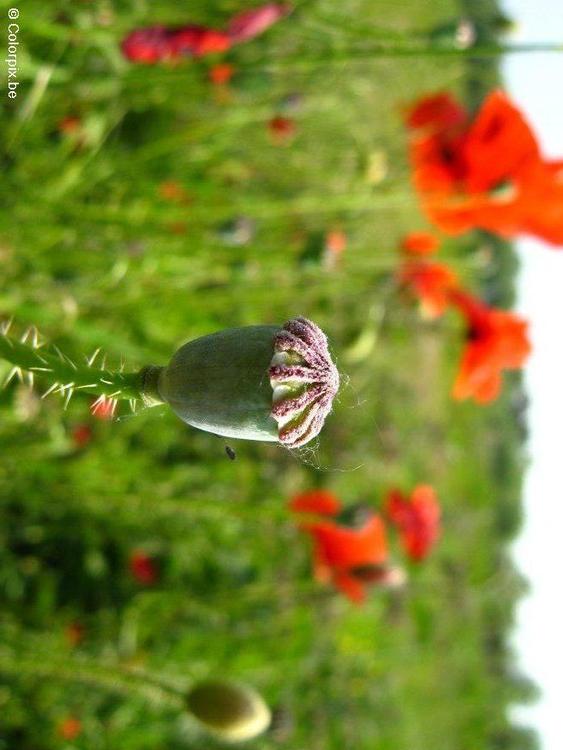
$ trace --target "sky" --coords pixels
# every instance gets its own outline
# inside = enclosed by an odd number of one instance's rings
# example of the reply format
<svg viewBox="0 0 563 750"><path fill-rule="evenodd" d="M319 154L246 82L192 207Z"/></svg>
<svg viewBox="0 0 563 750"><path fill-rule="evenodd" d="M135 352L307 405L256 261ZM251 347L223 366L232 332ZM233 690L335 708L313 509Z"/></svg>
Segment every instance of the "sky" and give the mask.
<svg viewBox="0 0 563 750"><path fill-rule="evenodd" d="M542 696L534 706L515 708L514 719L535 728L540 735L542 750L561 750L563 746L562 700L563 630L563 607L560 603L562 589L560 572L563 568L563 402L563 331L563 250L555 250L535 240L525 239L516 243L521 262L518 290L518 311L529 320L533 351L525 371L525 383L530 402L528 419L530 434L527 450L530 461L525 477L524 492L525 522L520 536L512 548L517 566L530 583L530 594L520 602L512 641L519 668L539 686ZM504 59L504 84L533 127L546 157L563 159L563 53L510 55ZM563 0L503 0L504 10L518 22L517 42L563 42Z"/></svg>

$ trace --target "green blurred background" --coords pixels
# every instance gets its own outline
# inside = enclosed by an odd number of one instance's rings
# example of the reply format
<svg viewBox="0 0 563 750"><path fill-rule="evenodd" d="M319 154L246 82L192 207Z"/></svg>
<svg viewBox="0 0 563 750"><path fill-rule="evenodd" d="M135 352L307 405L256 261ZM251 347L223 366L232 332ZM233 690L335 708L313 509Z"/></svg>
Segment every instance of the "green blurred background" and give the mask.
<svg viewBox="0 0 563 750"><path fill-rule="evenodd" d="M528 681L514 671L507 635L522 586L505 548L519 526L524 399L518 377L511 378L499 401L484 409L448 397L461 346L460 325L450 317L428 324L395 286L396 247L404 232L426 228L409 185L401 107L427 92L448 88L474 107L498 80L494 60L460 56L380 57L368 54L376 40L404 41L471 15L483 40L493 39L498 10L490 0L302 0L293 14L261 37L222 56L176 66L134 67L121 58L118 41L139 25L193 22L219 26L248 4L242 0L76 2L28 0L20 6L19 97L3 103L0 315L21 330L34 323L45 337L76 358L102 347L111 366L164 363L181 342L226 327L283 321L302 313L327 330L346 384L317 446L296 456L272 444L232 443L238 458L228 461L223 440L186 427L163 408L120 414L117 422L93 420L88 397L75 396L65 411L61 400L12 382L0 395L0 749L43 750L65 747L131 750L216 747L162 695L158 680L181 689L196 679L221 675L250 682L287 717L283 727L254 741L252 747L333 750L529 750L537 745L530 731L510 726L505 708L534 694ZM375 592L360 609L311 581L310 551L285 508L293 492L327 486L345 502L378 505L391 484L408 489L421 482L434 484L444 507L444 535L434 557L409 571L409 582L402 591ZM444 245L442 253L469 286L494 304L510 305L515 262L512 252L490 237L476 234ZM129 572L130 555L139 549L152 557L159 571L154 585L142 585ZM209 69L218 60L232 62L236 72L228 87L210 84ZM293 119L296 134L280 144L267 126L277 115ZM327 234L344 231L348 246L338 257L327 249ZM60 724L72 716L82 723L77 738L65 741Z"/></svg>

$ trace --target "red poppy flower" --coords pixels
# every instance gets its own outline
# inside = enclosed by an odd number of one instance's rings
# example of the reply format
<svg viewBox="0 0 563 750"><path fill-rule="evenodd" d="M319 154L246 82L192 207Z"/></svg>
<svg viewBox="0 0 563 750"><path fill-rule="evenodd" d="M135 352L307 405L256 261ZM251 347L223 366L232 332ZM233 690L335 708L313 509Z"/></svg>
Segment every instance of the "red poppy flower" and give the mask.
<svg viewBox="0 0 563 750"><path fill-rule="evenodd" d="M336 256L340 255L345 251L348 241L346 234L341 229L332 229L326 234L325 241L325 247L328 252Z"/></svg>
<svg viewBox="0 0 563 750"><path fill-rule="evenodd" d="M445 128L450 128L464 124L467 119L467 114L464 108L456 102L454 98L447 92L441 92L423 98L407 111L405 119L407 126L412 129L426 128L431 131L441 131Z"/></svg>
<svg viewBox="0 0 563 750"><path fill-rule="evenodd" d="M323 258L323 262L326 268L330 269L334 269L337 265L347 246L348 242L347 236L341 229L335 228L327 232L325 238Z"/></svg>
<svg viewBox="0 0 563 750"><path fill-rule="evenodd" d="M83 423L75 426L73 429L71 434L73 445L78 449L84 448L91 441L93 434L91 426L87 424Z"/></svg>
<svg viewBox="0 0 563 750"><path fill-rule="evenodd" d="M535 136L520 112L500 90L489 94L472 124L460 105L444 96L425 99L418 103L406 117L407 126L415 132L411 144L411 157L414 183L428 218L445 232L457 234L476 227L507 237L523 234L535 235L553 244L563 244L563 183L560 178L560 162L549 162L543 159Z"/></svg>
<svg viewBox="0 0 563 750"><path fill-rule="evenodd" d="M167 27L163 25L156 25L132 31L121 43L121 48L125 57L132 62L144 64L152 64L168 61L175 61L188 57L196 58L211 54L224 52L234 44L244 42L260 34L291 11L291 6L285 3L271 3L236 15L228 22L226 30L221 30L194 24L177 27Z"/></svg>
<svg viewBox="0 0 563 750"><path fill-rule="evenodd" d="M253 38L262 33L279 20L291 12L292 8L289 3L281 3L271 2L257 8L242 12L234 16L230 21L227 27L228 34L234 43L238 43L246 41Z"/></svg>
<svg viewBox="0 0 563 750"><path fill-rule="evenodd" d="M129 569L134 578L140 583L144 585L152 585L156 583L158 579L158 572L156 564L152 557L140 550L137 550L132 553L129 559Z"/></svg>
<svg viewBox="0 0 563 750"><path fill-rule="evenodd" d="M187 205L191 204L192 200L191 196L181 184L174 180L168 180L161 182L158 186L158 190L159 194L163 199L181 204Z"/></svg>
<svg viewBox="0 0 563 750"><path fill-rule="evenodd" d="M174 46L177 51L179 56L187 56L200 57L211 54L220 53L228 50L232 46L232 41L226 33L222 31L203 27L201 28L193 26L178 30L175 35L174 40Z"/></svg>
<svg viewBox="0 0 563 750"><path fill-rule="evenodd" d="M77 134L80 130L82 126L82 121L79 116L75 116L70 115L65 117L58 122L58 128L59 132L67 136L72 136Z"/></svg>
<svg viewBox="0 0 563 750"><path fill-rule="evenodd" d="M473 398L477 403L487 403L498 397L502 385L502 372L506 369L517 369L522 367L531 350L527 331L528 325L526 321L513 313L488 307L479 300L464 292L458 291L451 294L451 302L461 313L467 321L467 339L452 394L455 399Z"/></svg>
<svg viewBox="0 0 563 750"><path fill-rule="evenodd" d="M300 528L312 536L314 544L314 575L318 581L332 584L354 602L361 603L365 598L367 585L377 583L388 583L389 571L386 564L388 556L385 527L383 521L375 512L368 510L357 527L346 526L337 518L343 509L339 500L332 494L323 490L317 490L294 497L289 507L294 511L318 515L321 519L307 520L302 523Z"/></svg>
<svg viewBox="0 0 563 750"><path fill-rule="evenodd" d="M425 256L433 254L437 251L440 245L439 239L434 235L427 232L420 231L409 233L403 237L400 244L400 248L403 253L408 256Z"/></svg>
<svg viewBox="0 0 563 750"><path fill-rule="evenodd" d="M409 497L397 489L390 490L387 495L386 506L386 513L391 522L398 528L402 545L408 557L414 561L420 561L426 558L440 536L440 507L434 489L428 485L417 485Z"/></svg>
<svg viewBox="0 0 563 750"><path fill-rule="evenodd" d="M174 54L172 44L173 30L161 25L154 26L135 30L128 35L121 43L121 48L124 55L128 60L138 63L149 64L174 59Z"/></svg>
<svg viewBox="0 0 563 750"><path fill-rule="evenodd" d="M294 496L288 505L293 512L302 513L308 513L318 515L335 516L342 510L342 504L334 494L329 491L322 489L308 491Z"/></svg>
<svg viewBox="0 0 563 750"><path fill-rule="evenodd" d="M296 125L294 120L285 116L277 115L268 122L268 128L274 142L280 145L285 144L292 140L296 133Z"/></svg>
<svg viewBox="0 0 563 750"><path fill-rule="evenodd" d="M423 260L405 260L400 267L397 275L399 283L407 288L419 299L423 316L429 319L433 319L442 315L449 303L451 291L457 288L459 283L458 278L454 271L445 264Z"/></svg>
<svg viewBox="0 0 563 750"><path fill-rule="evenodd" d="M232 41L226 33L219 30L196 25L189 25L182 27L167 27L160 25L134 30L123 41L121 46L123 53L128 60L138 63L151 64L167 61L176 61L186 57L201 57L208 54L224 52L230 48Z"/></svg>
<svg viewBox="0 0 563 750"><path fill-rule="evenodd" d="M86 634L86 628L82 623L78 622L71 622L65 629L65 636L68 643L71 647L75 647L79 645L83 640Z"/></svg>
<svg viewBox="0 0 563 750"><path fill-rule="evenodd" d="M80 734L82 730L82 724L80 720L74 717L70 716L60 722L57 728L58 735L64 740L71 741L77 738Z"/></svg>
<svg viewBox="0 0 563 750"><path fill-rule="evenodd" d="M223 86L229 83L235 71L234 65L227 63L220 63L211 67L209 71L209 79L214 85Z"/></svg>

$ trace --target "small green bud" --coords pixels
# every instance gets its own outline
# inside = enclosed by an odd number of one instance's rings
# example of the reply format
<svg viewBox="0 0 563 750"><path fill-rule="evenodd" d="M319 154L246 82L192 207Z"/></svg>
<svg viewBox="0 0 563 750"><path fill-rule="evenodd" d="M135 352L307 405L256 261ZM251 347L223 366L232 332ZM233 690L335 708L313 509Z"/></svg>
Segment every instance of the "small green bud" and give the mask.
<svg viewBox="0 0 563 750"><path fill-rule="evenodd" d="M181 419L194 427L226 437L265 441L278 441L289 447L300 447L319 434L339 387L339 374L331 359L325 335L313 322L298 317L282 326L253 326L229 329L191 341L180 348L165 368L148 367L142 372L144 396L147 403L166 402Z"/></svg>
<svg viewBox="0 0 563 750"><path fill-rule="evenodd" d="M187 695L187 707L195 718L211 733L223 740L230 742L240 742L252 739L266 730L270 725L272 716L270 710L262 698L254 689L239 683L216 680L199 683Z"/></svg>

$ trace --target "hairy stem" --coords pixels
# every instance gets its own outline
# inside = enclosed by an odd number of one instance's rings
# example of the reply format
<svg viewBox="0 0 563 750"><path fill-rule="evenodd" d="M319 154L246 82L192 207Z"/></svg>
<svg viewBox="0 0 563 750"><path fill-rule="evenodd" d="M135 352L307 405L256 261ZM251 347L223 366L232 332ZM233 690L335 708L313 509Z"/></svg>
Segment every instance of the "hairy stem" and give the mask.
<svg viewBox="0 0 563 750"><path fill-rule="evenodd" d="M106 664L100 664L84 659L51 659L42 654L40 659L35 656L14 657L0 652L0 673L16 677L40 677L58 681L76 683L128 697L132 695L140 696L154 704L159 704L181 710L184 706L185 690L168 683L157 676L139 669Z"/></svg>
<svg viewBox="0 0 563 750"><path fill-rule="evenodd" d="M290 56L266 63L257 59L246 63L247 67L256 67L268 69L306 69L321 65L344 64L356 61L360 61L399 57L432 58L448 57L463 58L487 58L515 54L546 53L558 53L563 52L563 44L540 43L501 45L492 44L478 45L464 49L454 46L443 46L424 44L414 44L410 43L397 45L387 44L380 44L355 48L346 48L323 51L311 54L306 52L297 56Z"/></svg>
<svg viewBox="0 0 563 750"><path fill-rule="evenodd" d="M36 375L50 383L47 393L57 392L69 399L75 391L79 391L111 399L127 399L133 401L143 398L143 381L142 372L129 373L107 370L102 364L101 368L95 367L98 351L83 364L76 363L57 349L53 351L39 347L37 333L31 328L19 341L7 335L9 326L5 326L0 335L0 357L13 365L11 376L25 374L31 384Z"/></svg>

